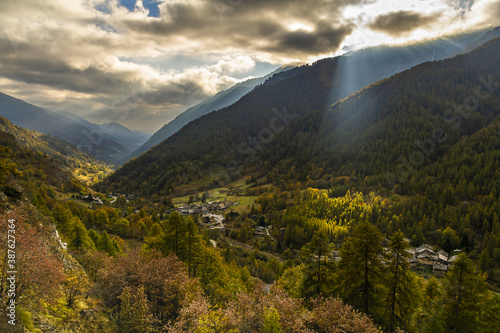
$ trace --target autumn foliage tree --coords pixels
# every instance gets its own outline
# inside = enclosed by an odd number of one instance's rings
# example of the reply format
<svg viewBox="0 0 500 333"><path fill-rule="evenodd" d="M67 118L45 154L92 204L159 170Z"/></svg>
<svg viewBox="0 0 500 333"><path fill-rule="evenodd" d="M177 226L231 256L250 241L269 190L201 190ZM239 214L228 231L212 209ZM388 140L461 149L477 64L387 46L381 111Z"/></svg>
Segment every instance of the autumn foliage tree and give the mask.
<svg viewBox="0 0 500 333"><path fill-rule="evenodd" d="M37 223L29 224L28 221L34 222L32 218L28 220L24 211L18 208L0 215L0 238L2 242L0 249L0 272L2 278L0 282L0 295L2 304L0 312L3 312L6 308L5 303L9 301L8 294L10 288L6 279L9 271L17 270L15 286L15 297L17 306L25 303L29 300L53 300L59 296L61 291L59 283L65 279L62 270L62 263L54 255L50 248L49 240L50 238L48 231L43 229L42 225ZM14 221L15 229L15 262L11 268L9 261L9 247L7 243L8 236L7 236L9 220Z"/></svg>
<svg viewBox="0 0 500 333"><path fill-rule="evenodd" d="M262 333L281 332L302 333L327 332L378 333L379 331L370 318L335 298L313 298L310 309L304 306L301 300L290 297L285 291L274 285L268 293L262 285L258 285L249 293L241 292L236 299L232 301L224 308L210 308L205 306L193 331L198 332L257 332ZM177 325L184 325L186 316L181 318ZM180 332L175 329L170 332Z"/></svg>
<svg viewBox="0 0 500 333"><path fill-rule="evenodd" d="M65 292L67 304L69 307L73 307L77 297L81 295L87 291L89 286L88 279L83 270L72 269L74 270L69 270L66 274L66 278L62 285Z"/></svg>
<svg viewBox="0 0 500 333"><path fill-rule="evenodd" d="M117 325L120 333L147 333L152 332L153 326L152 327L153 318L149 308L149 304L143 286L136 289L133 289L129 287L125 287L119 298L121 302L117 320Z"/></svg>
<svg viewBox="0 0 500 333"><path fill-rule="evenodd" d="M145 296L150 303L150 310L160 325L164 325L170 321L175 320L179 315L180 311L187 302L201 293L200 287L197 281L189 278L183 264L173 256L163 257L159 252L149 251L142 255L136 250L110 259L97 273L97 283L93 291L100 296L106 305L117 310L120 304L119 297L127 287L136 290L143 287Z"/></svg>

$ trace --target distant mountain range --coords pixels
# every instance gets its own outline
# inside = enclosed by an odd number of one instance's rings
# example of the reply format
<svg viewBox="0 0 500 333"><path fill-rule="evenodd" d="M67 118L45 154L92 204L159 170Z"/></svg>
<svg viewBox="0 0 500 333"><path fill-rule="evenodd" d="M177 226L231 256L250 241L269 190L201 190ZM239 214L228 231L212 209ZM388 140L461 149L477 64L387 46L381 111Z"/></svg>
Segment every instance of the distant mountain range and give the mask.
<svg viewBox="0 0 500 333"><path fill-rule="evenodd" d="M138 148L148 139L148 135L139 132L135 132L115 123L100 125L89 122L82 118L69 113L51 111L37 106L32 105L16 98L0 93L0 115L6 118L15 124L28 129L31 129L60 138L69 143L91 154L100 159L109 163L114 163L125 155Z"/></svg>
<svg viewBox="0 0 500 333"><path fill-rule="evenodd" d="M386 170L395 171L399 157L409 153L416 140L423 140L432 135L433 126L451 127L436 115L468 95L467 87L475 88L479 73L498 75L500 39L496 39L468 54L441 61L429 62L366 88L351 96L356 91L426 57L434 60L459 53L489 32L484 31L457 37L453 40L438 40L431 43L397 48L380 48L359 51L343 57L321 60L316 63L277 74L230 106L208 114L190 123L168 139L122 167L101 184L102 189L146 195L166 195L195 178L201 189L210 183L216 186L248 174L267 175L269 180L298 181L314 180L326 181L327 175L346 176L358 175L378 177ZM450 141L437 149L433 158L437 158L464 135L475 133L494 119L496 112L492 104L497 100L492 98L493 102L483 103L473 121L467 121L459 133L450 131ZM326 113L330 105L338 101L330 111Z"/></svg>
<svg viewBox="0 0 500 333"><path fill-rule="evenodd" d="M338 58L325 60L335 67L335 76L326 79L333 80L332 84L338 91L332 95L343 98L372 83L427 61L439 60L459 54L470 50L495 37L500 35L500 28L488 30L482 30L474 32L417 44L391 47L387 46L368 48L348 53ZM174 134L187 124L211 112L230 106L254 89L258 85L262 84L271 77L270 84L282 79L297 75L300 71L299 69L281 68L265 76L240 83L227 90L223 91L178 115L174 120L165 125L158 131L142 146L119 161L120 164L140 155L152 147L157 145ZM335 97L324 102L331 104L336 101ZM289 73L279 75L285 71Z"/></svg>

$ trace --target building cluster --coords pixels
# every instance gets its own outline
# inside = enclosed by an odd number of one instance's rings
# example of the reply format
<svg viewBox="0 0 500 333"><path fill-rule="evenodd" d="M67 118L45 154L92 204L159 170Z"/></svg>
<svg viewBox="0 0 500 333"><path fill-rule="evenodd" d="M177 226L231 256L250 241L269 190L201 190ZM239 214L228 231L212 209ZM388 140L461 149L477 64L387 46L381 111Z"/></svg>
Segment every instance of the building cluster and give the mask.
<svg viewBox="0 0 500 333"><path fill-rule="evenodd" d="M88 195L79 194L75 195L72 195L72 198L84 201L96 206L101 206L104 204L101 198L92 196L93 195L89 193Z"/></svg>
<svg viewBox="0 0 500 333"><path fill-rule="evenodd" d="M432 267L434 276L443 276L456 258L456 255L449 256L447 252L442 250L438 251L434 251L433 247L427 244L424 244L417 248L408 250L411 256L409 260L411 267L420 266L428 266ZM460 250L456 250L456 252Z"/></svg>
<svg viewBox="0 0 500 333"><path fill-rule="evenodd" d="M211 229L223 229L224 227L224 219L223 215L219 214L215 214L210 213L202 215L201 224Z"/></svg>
<svg viewBox="0 0 500 333"><path fill-rule="evenodd" d="M432 267L433 275L441 277L445 274L457 256L455 255L450 256L446 251L441 250L436 252L431 245L425 244L417 248L408 249L407 251L410 255L409 260L410 267L425 266ZM340 251L333 251L330 256L325 258L321 257L323 259L330 261L341 261ZM384 248L386 254L390 254L390 250L388 248ZM456 250L453 252L460 252L460 250Z"/></svg>
<svg viewBox="0 0 500 333"><path fill-rule="evenodd" d="M136 198L134 194L130 194L114 193L109 193L108 196L108 198L117 198L123 196L126 198L127 202L135 199Z"/></svg>
<svg viewBox="0 0 500 333"><path fill-rule="evenodd" d="M217 201L213 202L183 205L176 208L174 210L182 214L196 215L203 214L211 214L219 212L223 212L226 211L232 207L239 205L239 202L223 201Z"/></svg>
<svg viewBox="0 0 500 333"><path fill-rule="evenodd" d="M255 229L255 235L258 236L268 236L272 238L270 239L274 239L271 236L269 231L271 230L272 226L256 226Z"/></svg>

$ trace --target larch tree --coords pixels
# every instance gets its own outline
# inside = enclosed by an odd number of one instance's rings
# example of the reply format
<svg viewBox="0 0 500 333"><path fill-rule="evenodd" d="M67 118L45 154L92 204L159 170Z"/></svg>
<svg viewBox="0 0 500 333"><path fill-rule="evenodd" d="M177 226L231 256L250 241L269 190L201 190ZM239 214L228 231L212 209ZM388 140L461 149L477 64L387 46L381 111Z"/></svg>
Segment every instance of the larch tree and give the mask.
<svg viewBox="0 0 500 333"><path fill-rule="evenodd" d="M186 230L187 228L186 237L186 256L185 260L187 264L188 268L188 275L192 278L194 275L194 266L196 265L196 261L197 255L200 251L201 241L201 237L198 231L195 223L191 217L188 217L186 223Z"/></svg>
<svg viewBox="0 0 500 333"><path fill-rule="evenodd" d="M332 268L333 264L329 258L331 255L332 247L325 232L317 231L310 242L303 247L301 251L306 263L305 269L304 290L306 296L326 296L330 293L329 288L332 284Z"/></svg>
<svg viewBox="0 0 500 333"><path fill-rule="evenodd" d="M411 315L418 304L418 293L419 287L416 282L414 274L411 272L408 259L410 255L407 251L409 245L401 231L397 231L391 238L389 247L390 251L387 255L386 264L386 273L384 281L387 292L385 299L385 316L387 329L389 333L394 333L398 327L405 330L409 329Z"/></svg>
<svg viewBox="0 0 500 333"><path fill-rule="evenodd" d="M90 250L95 249L95 245L89 235L85 227L79 218L73 217L71 222L72 226L69 246L79 251Z"/></svg>
<svg viewBox="0 0 500 333"><path fill-rule="evenodd" d="M476 332L479 326L479 317L486 298L487 289L484 275L477 272L475 265L463 252L456 259L446 275L443 282L444 298L444 325L447 332Z"/></svg>
<svg viewBox="0 0 500 333"><path fill-rule="evenodd" d="M342 298L348 303L370 315L374 313L375 305L380 301L380 295L379 286L381 282L381 274L383 266L381 261L382 247L381 243L382 236L378 229L367 221L363 221L354 227L351 234L346 240L342 246L341 251L341 259L338 266L338 278L339 292Z"/></svg>
<svg viewBox="0 0 500 333"><path fill-rule="evenodd" d="M115 256L117 252L117 251L112 241L112 240L106 231L104 231L100 237L97 245L97 249L101 251L105 251L107 253L111 256Z"/></svg>
<svg viewBox="0 0 500 333"><path fill-rule="evenodd" d="M186 226L183 216L176 212L173 212L170 216L166 225L164 236L164 242L162 252L166 253L171 252L179 258L184 257L185 249L184 247L185 243L186 230Z"/></svg>

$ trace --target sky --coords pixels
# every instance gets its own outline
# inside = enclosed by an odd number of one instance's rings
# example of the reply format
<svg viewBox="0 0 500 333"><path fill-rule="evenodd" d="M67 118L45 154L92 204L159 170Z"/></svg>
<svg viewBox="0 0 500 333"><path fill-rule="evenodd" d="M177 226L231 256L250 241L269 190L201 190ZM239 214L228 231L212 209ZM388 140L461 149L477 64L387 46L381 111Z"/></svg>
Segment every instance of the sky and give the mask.
<svg viewBox="0 0 500 333"><path fill-rule="evenodd" d="M152 134L183 111L220 91L249 78L264 75L283 65L309 63L322 58L335 56L351 50L374 45L407 43L477 29L500 25L500 0L219 0L0 0L0 91L33 104L52 110L70 112L96 123L118 122L132 129Z"/></svg>

